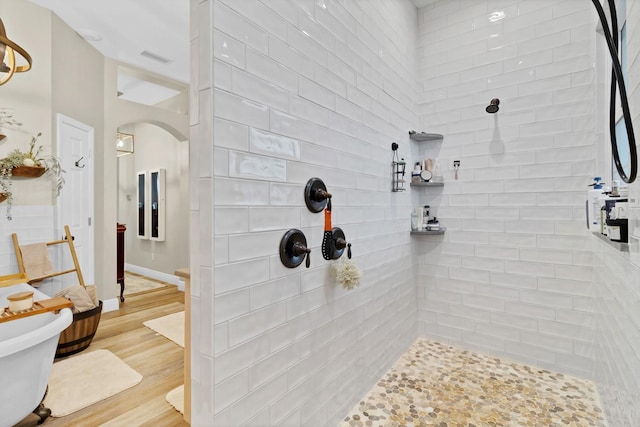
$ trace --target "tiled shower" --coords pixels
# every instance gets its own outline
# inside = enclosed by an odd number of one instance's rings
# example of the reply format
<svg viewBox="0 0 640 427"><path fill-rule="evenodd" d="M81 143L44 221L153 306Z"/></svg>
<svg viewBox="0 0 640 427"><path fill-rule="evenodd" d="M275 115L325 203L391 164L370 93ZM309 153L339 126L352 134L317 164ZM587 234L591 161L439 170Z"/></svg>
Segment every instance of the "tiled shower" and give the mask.
<svg viewBox="0 0 640 427"><path fill-rule="evenodd" d="M631 425L639 419L640 330L638 254L620 253L588 234L584 225L584 201L588 183L598 171L604 106L598 103L596 19L588 0L440 0L418 9L410 1L358 0L192 0L192 58L198 58L192 71L192 161L191 240L199 250L192 255L193 309L193 421L194 425L336 425L418 335L596 381L610 425ZM364 276L357 290L342 290L320 253L323 218L306 210L302 192L310 177L322 177L333 196L333 223L343 228ZM393 140L408 163L429 157L439 161L444 175L445 187L391 193L390 166ZM281 237L289 227L303 230L311 248L311 268L285 269L276 251ZM409 236L411 208L427 203L448 231L442 236ZM639 111L640 65L640 31L629 29L631 113ZM444 140L427 145L409 141L408 130L442 133ZM640 22L640 5L627 0L628 22ZM491 116L484 111L491 98L500 98L500 112ZM461 161L458 179L454 179L453 160ZM635 183L629 195L638 197Z"/></svg>

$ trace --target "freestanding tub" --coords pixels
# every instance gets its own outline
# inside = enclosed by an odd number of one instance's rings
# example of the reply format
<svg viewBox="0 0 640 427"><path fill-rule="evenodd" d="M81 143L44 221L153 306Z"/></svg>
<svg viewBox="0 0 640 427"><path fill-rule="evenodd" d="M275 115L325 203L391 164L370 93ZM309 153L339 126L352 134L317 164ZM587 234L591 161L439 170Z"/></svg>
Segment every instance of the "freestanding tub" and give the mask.
<svg viewBox="0 0 640 427"><path fill-rule="evenodd" d="M6 322L0 324L0 378L2 382L0 389L0 427L12 427L32 412L41 403L46 390L60 333L70 325L73 318L71 310L66 307L57 314L46 313ZM34 300L45 299L50 297L24 283L0 288L0 311L9 305L6 296L23 291L34 291Z"/></svg>

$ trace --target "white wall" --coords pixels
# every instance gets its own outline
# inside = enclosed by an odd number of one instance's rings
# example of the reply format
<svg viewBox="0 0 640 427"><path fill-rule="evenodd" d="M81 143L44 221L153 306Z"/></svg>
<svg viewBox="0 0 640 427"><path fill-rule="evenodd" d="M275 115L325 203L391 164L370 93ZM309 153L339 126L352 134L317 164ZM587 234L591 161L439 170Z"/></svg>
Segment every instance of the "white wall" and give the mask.
<svg viewBox="0 0 640 427"><path fill-rule="evenodd" d="M416 10L410 2L384 2L361 4L352 1L300 2L272 1L214 2L215 103L213 189L210 185L207 139L210 114L207 64L198 70L199 110L191 139L199 142L199 198L192 205L192 224L201 224L191 235L202 250L195 262L194 304L195 364L194 371L195 425L210 425L211 402L217 425L332 425L342 418L416 336L417 329L409 229L410 194L392 194L390 181L391 141L400 141L404 150L409 150L407 131L416 126L414 59ZM349 293L337 285L320 253L323 215L310 213L304 205L303 191L306 181L315 175L324 179L334 196L334 225L342 226L353 245L354 259L364 273L361 288ZM287 269L280 263L277 249L284 231L294 227L303 229L312 249L312 268ZM211 15L209 2L198 3L193 45L200 54L210 48L206 21ZM250 175L241 168L243 160L268 165L263 176ZM216 264L214 278L207 279L209 250ZM295 148L292 155L276 149L278 144ZM209 228L211 216L215 216L215 229Z"/></svg>
<svg viewBox="0 0 640 427"><path fill-rule="evenodd" d="M175 270L189 265L188 212L188 186L183 185L188 179L188 174L184 173L188 167L188 142L178 140L166 131L157 126L145 123L138 123L119 130L134 134L135 142L135 153L118 158L118 221L127 225L125 256L126 263L173 275ZM137 172L148 170L166 169L165 241L160 242L137 238Z"/></svg>
<svg viewBox="0 0 640 427"><path fill-rule="evenodd" d="M590 1L521 1L499 2L479 0L473 2L441 1L419 10L419 80L421 84L419 110L423 130L445 134L444 141L426 148L425 157L439 158L447 170L445 186L441 194L427 191L423 196L449 230L441 241L426 241L420 245L419 313L421 334L550 369L592 378L594 361L593 338L594 333L592 251L593 237L586 232L584 216L585 191L595 172L595 22ZM500 110L495 116L484 112L491 98L500 98ZM462 161L458 181L453 180L452 160Z"/></svg>
<svg viewBox="0 0 640 427"><path fill-rule="evenodd" d="M611 426L636 425L640 419L640 403L638 399L640 392L640 282L640 183L637 181L629 186L630 208L630 252L620 252L605 244L597 243L594 264L596 289L597 291L595 333L595 375L608 422ZM629 64L627 88L636 139L640 130L640 25L640 4L636 1L627 1L627 27Z"/></svg>

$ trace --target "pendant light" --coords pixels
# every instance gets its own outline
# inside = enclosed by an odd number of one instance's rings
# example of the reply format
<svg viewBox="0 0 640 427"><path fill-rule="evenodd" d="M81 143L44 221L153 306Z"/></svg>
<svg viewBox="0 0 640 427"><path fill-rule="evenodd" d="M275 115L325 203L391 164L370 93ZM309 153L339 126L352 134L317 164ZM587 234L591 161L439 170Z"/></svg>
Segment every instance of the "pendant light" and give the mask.
<svg viewBox="0 0 640 427"><path fill-rule="evenodd" d="M0 85L2 85L9 81L15 72L25 72L31 69L32 59L30 55L21 47L7 37L4 25L1 18L0 21ZM24 58L27 63L16 67L15 54L16 52Z"/></svg>

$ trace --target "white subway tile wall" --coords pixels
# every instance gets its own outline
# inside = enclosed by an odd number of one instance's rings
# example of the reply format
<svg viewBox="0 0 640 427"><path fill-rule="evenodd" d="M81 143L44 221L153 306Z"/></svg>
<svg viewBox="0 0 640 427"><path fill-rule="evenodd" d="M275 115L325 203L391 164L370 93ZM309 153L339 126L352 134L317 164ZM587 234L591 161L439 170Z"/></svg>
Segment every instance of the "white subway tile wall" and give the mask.
<svg viewBox="0 0 640 427"><path fill-rule="evenodd" d="M603 406L610 426L637 425L640 418L640 402L637 397L640 393L640 256L638 250L638 242L640 238L640 181L629 184L630 215L629 230L630 236L630 253L622 253L601 242L597 242L595 253L593 257L594 272L597 294L594 306L589 309L594 312L595 340L593 347L575 348L576 352L588 358L595 358L595 374ZM627 87L635 133L640 129L640 62L638 58L640 51L640 33L636 24L640 21L640 3L636 1L628 1L626 6L629 63Z"/></svg>
<svg viewBox="0 0 640 427"><path fill-rule="evenodd" d="M191 218L193 305L193 423L197 425L335 425L418 334L597 380L610 425L633 425L639 418L640 339L638 255L624 256L590 237L583 228L584 190L596 170L597 134L595 20L588 3L581 0L523 1L438 1L417 11L410 2L331 0L192 0L192 58L198 58L192 71ZM339 287L319 252L323 222L321 214L310 214L302 199L304 184L312 176L323 177L334 197L334 225L343 226L363 274L361 288L349 292ZM390 193L389 142L399 141L402 155L410 163L428 157L438 159L445 181L444 188ZM303 229L312 249L310 270L284 268L276 252L281 234L293 227ZM410 238L407 232L409 207L427 203L449 231L442 237ZM640 62L635 60L629 78L632 112L640 109ZM408 141L406 130L415 129L445 134L444 141L421 145ZM630 31L630 58L638 57L640 31ZM493 97L501 98L500 113L490 116L483 110ZM640 22L640 5L628 1L631 22ZM458 181L454 180L453 159L462 161ZM640 208L630 205L633 220L640 225ZM640 197L640 184L630 186L631 196Z"/></svg>
<svg viewBox="0 0 640 427"><path fill-rule="evenodd" d="M194 361L213 360L206 378L199 367L197 388L195 395L212 405L218 425L335 425L418 335L417 312L409 223L411 193L391 193L391 141L400 142L400 154L408 159L417 153L406 133L417 126L415 60L417 11L410 1L360 3L349 0L290 1L286 0L219 0L193 4L199 10L207 3L213 10L213 27L209 34L205 22L193 43L211 34L214 95L214 112L206 104L193 131L202 145L214 142L213 160L199 180L209 180L213 165L214 183L200 186L211 206L191 206L201 224L199 263L204 264L215 249L214 282L201 280L194 298L200 314L210 310L210 319L198 318L195 330L214 334ZM322 177L333 196L334 226L342 227L353 246L354 259L364 274L360 288L350 292L342 289L320 252L324 215L310 213L304 203L304 187L309 177ZM288 228L300 228L306 235L311 252L311 268L287 269L281 264L277 250L282 236ZM194 412L197 425L210 425L209 406ZM215 216L214 227L203 225ZM491 267L491 258L484 264L476 268ZM202 68L207 57L199 57Z"/></svg>
<svg viewBox="0 0 640 427"><path fill-rule="evenodd" d="M591 80L573 79L576 74L595 71L594 33L589 6L582 1L511 2L507 4L481 0L470 3L440 1L418 10L418 71L421 130L444 133L444 141L424 145L420 158L434 158L449 173L455 160L461 160L458 182L445 172L445 187L439 200L435 192L427 190L420 195L449 230L439 246L428 241L428 251L420 259L419 293L420 331L423 335L593 379L594 354L578 351L593 344L593 312L573 298L594 298L591 264L583 264L580 254L591 249L592 242L577 211L583 209L586 186L595 171L596 140L591 130L583 131L577 123L595 122L595 92ZM484 110L492 98L500 98L500 111L489 115ZM459 208L469 213L460 222ZM438 44L449 48L433 53Z"/></svg>

